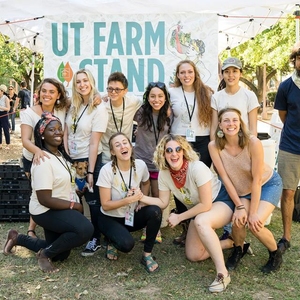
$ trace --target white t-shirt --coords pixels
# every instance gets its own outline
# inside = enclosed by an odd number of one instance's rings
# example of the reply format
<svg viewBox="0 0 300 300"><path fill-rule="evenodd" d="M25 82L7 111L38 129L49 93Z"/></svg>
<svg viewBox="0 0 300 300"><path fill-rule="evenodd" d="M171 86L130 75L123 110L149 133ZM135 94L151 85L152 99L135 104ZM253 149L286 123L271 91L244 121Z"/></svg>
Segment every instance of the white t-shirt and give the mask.
<svg viewBox="0 0 300 300"><path fill-rule="evenodd" d="M72 159L89 158L89 149L91 136L92 132L100 132L104 133L106 131L108 119L108 115L103 101L102 103L94 108L90 114L88 111L89 107L84 111L86 106L82 104L79 110L77 118L77 125L75 134L74 135L72 126L74 122L72 118L72 107L69 111L66 118L66 125L68 129L68 146L70 155ZM100 141L98 148L98 154L102 153L102 146Z"/></svg>
<svg viewBox="0 0 300 300"><path fill-rule="evenodd" d="M103 136L101 140L102 145L103 149L102 162L105 163L110 161L111 154L109 148L109 140L112 135L120 131L126 135L130 140L132 139L133 123L133 119L136 112L142 104L142 100L138 98L133 95L125 95L124 100L125 108L123 113L123 103L118 107L113 107L113 114L110 105L110 99L105 104L108 114L108 123L106 131Z"/></svg>
<svg viewBox="0 0 300 300"><path fill-rule="evenodd" d="M183 92L182 87L169 88L170 98L171 104L174 116L174 120L171 129L171 133L182 136L186 136L186 131L190 126L195 132L195 136L206 136L210 134L210 127L208 126L206 127L199 124L198 115L198 107L196 98L195 100L195 108L193 112L195 92ZM185 99L186 97L189 109L189 113L188 111ZM192 118L190 123L190 118L189 114L192 114Z"/></svg>
<svg viewBox="0 0 300 300"><path fill-rule="evenodd" d="M26 108L28 109L22 110L20 112L21 126L24 124L29 126L32 127L32 135L31 140L34 141L34 129L36 125L41 118L41 115L38 114L30 108ZM63 130L64 128L66 113L66 109L58 110L55 109L53 113L54 115L60 119L62 126ZM31 161L33 157L33 154L26 149L24 147L22 151L24 156L27 160Z"/></svg>
<svg viewBox="0 0 300 300"><path fill-rule="evenodd" d="M128 187L130 181L131 183L131 188L139 188L141 182L146 182L149 178L149 173L146 164L141 159L136 159L135 161L136 169L136 173L132 167L131 182L130 180L130 170L126 171L120 171L117 168L115 176L112 169L112 162L109 162L102 167L100 171L98 179L96 185L101 187L110 188L111 190L111 201L117 201L126 197L127 191L125 185ZM126 205L114 210L104 211L101 206L101 210L105 215L124 218L126 211L133 211L137 204L137 202L129 205ZM123 181L120 172L123 176L124 182Z"/></svg>
<svg viewBox="0 0 300 300"><path fill-rule="evenodd" d="M175 186L169 170L163 170L159 172L158 182L159 190L164 191L171 191L178 200L180 201L189 209L202 201L199 198L198 187L202 186L211 180L212 194L212 201L214 201L218 194L220 190L221 186L221 182L217 177L203 162L199 161L192 161L194 162L189 162L186 179L186 182L183 188L179 189Z"/></svg>
<svg viewBox="0 0 300 300"><path fill-rule="evenodd" d="M233 95L226 93L225 89L222 90L213 94L212 97L211 107L218 112L222 109L228 107L232 107L240 110L242 115L242 119L246 124L249 129L249 124L248 113L259 106L258 100L254 92L246 89L242 87L240 87L239 91Z"/></svg>
<svg viewBox="0 0 300 300"><path fill-rule="evenodd" d="M32 193L29 204L29 210L30 214L34 215L38 215L43 213L49 210L49 208L44 206L39 203L36 193L36 191L41 190L52 190L52 197L58 198L64 200L70 201L71 190L72 191L70 174L64 166L67 163L70 169L70 163L65 161L62 156L57 157L47 152L51 159L46 158L45 161L38 165L33 164L31 168ZM58 157L60 160L59 162Z"/></svg>

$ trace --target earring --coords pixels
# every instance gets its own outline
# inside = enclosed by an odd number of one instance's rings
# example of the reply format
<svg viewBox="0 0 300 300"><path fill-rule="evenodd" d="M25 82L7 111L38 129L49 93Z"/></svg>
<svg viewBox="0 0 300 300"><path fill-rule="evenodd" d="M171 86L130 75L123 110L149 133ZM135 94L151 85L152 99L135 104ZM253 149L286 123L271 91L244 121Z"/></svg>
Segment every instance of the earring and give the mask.
<svg viewBox="0 0 300 300"><path fill-rule="evenodd" d="M219 131L218 129L217 135L219 138L223 138L224 136L224 132L220 129Z"/></svg>
<svg viewBox="0 0 300 300"><path fill-rule="evenodd" d="M58 105L60 104L60 100L58 98L56 101L57 106Z"/></svg>
<svg viewBox="0 0 300 300"><path fill-rule="evenodd" d="M243 131L242 133L241 128L238 133L238 134L239 137L243 137Z"/></svg>

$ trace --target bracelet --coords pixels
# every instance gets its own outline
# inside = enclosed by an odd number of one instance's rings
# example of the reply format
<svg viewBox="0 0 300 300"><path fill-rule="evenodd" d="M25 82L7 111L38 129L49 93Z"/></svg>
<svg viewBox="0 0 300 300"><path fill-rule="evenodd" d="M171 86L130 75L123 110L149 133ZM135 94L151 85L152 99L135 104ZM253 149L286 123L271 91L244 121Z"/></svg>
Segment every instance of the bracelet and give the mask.
<svg viewBox="0 0 300 300"><path fill-rule="evenodd" d="M93 175L95 173L93 172L88 171L87 174L89 174Z"/></svg>
<svg viewBox="0 0 300 300"><path fill-rule="evenodd" d="M243 203L242 205L236 206L236 208L244 207Z"/></svg>
<svg viewBox="0 0 300 300"><path fill-rule="evenodd" d="M70 201L70 209L72 210L74 208L75 202L74 201Z"/></svg>
<svg viewBox="0 0 300 300"><path fill-rule="evenodd" d="M245 209L244 205L243 207L239 206L240 207L236 207L236 210L241 210Z"/></svg>

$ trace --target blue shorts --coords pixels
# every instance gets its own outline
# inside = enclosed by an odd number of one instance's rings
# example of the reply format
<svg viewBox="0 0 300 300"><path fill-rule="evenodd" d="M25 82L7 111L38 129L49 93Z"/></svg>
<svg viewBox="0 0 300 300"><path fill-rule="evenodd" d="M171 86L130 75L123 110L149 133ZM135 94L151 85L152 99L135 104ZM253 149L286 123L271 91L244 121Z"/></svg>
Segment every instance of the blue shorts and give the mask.
<svg viewBox="0 0 300 300"><path fill-rule="evenodd" d="M279 174L275 171L274 170L272 177L262 186L261 191L261 201L265 201L270 203L274 205L274 206L278 206L281 196L283 186L282 184L282 180ZM251 193L249 194L244 196L240 196L240 198L245 198L251 200Z"/></svg>
<svg viewBox="0 0 300 300"><path fill-rule="evenodd" d="M235 205L233 201L231 199L225 187L222 182L222 184L221 187L217 196L213 202L222 202L229 206L232 211L234 211L235 207Z"/></svg>

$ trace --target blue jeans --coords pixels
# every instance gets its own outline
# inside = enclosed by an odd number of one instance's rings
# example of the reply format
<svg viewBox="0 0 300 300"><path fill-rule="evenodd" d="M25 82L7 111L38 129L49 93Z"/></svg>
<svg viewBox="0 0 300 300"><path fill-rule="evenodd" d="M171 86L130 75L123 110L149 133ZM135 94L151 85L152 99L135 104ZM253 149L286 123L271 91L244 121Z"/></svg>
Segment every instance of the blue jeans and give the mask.
<svg viewBox="0 0 300 300"><path fill-rule="evenodd" d="M11 130L14 131L15 131L15 121L16 113L14 112L10 112L9 118L11 122Z"/></svg>

